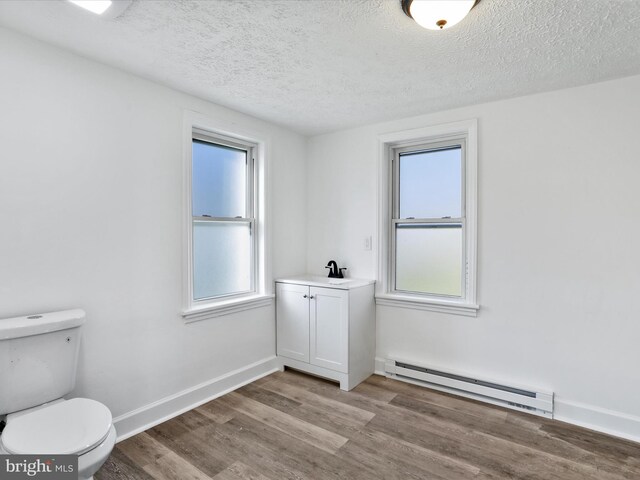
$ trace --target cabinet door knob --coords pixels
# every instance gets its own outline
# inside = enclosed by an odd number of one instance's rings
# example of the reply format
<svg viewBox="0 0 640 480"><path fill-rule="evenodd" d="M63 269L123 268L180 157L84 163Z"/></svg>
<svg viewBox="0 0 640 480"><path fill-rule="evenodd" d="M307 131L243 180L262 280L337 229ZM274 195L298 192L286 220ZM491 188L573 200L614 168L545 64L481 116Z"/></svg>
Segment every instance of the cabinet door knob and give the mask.
<svg viewBox="0 0 640 480"><path fill-rule="evenodd" d="M308 296L306 294L302 297L304 298L308 298Z"/></svg>
<svg viewBox="0 0 640 480"><path fill-rule="evenodd" d="M312 295L308 298L313 299L314 299L314 296Z"/></svg>

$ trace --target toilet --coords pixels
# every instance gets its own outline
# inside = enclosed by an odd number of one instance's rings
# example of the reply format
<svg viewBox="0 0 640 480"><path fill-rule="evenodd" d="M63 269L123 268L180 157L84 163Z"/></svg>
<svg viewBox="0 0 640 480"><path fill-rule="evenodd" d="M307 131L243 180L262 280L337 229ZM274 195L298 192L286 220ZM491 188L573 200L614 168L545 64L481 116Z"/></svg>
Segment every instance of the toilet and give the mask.
<svg viewBox="0 0 640 480"><path fill-rule="evenodd" d="M80 338L80 329L85 320L85 312L79 309L63 311L0 320L0 419L5 415L6 424L0 435L0 454L45 454L49 455L74 454L78 456L78 479L90 480L108 458L115 444L116 432L109 409L104 405L94 400L83 398L63 399L74 389Z"/></svg>

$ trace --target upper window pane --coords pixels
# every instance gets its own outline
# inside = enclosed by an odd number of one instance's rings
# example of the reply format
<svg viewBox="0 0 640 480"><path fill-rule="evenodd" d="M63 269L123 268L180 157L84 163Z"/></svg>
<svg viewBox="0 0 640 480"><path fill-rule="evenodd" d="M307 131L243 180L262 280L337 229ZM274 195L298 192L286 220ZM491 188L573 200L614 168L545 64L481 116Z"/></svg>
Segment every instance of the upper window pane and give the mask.
<svg viewBox="0 0 640 480"><path fill-rule="evenodd" d="M244 150L201 141L194 139L192 143L192 216L229 217L247 217L246 207L247 195L246 191L247 175L247 152Z"/></svg>
<svg viewBox="0 0 640 480"><path fill-rule="evenodd" d="M460 146L450 148L400 154L399 165L399 218L441 218L445 217L460 218L462 214L462 150Z"/></svg>

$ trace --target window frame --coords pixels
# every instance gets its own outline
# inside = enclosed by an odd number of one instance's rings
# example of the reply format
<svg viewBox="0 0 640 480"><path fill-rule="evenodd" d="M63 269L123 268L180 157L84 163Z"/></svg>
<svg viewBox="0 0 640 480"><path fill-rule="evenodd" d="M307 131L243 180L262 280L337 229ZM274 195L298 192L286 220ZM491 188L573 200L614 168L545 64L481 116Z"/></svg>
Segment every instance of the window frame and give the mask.
<svg viewBox="0 0 640 480"><path fill-rule="evenodd" d="M421 224L435 225L461 224L462 245L465 246L466 228L466 193L465 189L466 179L466 137L460 137L455 139L431 142L419 145L403 146L392 149L392 183L391 187L392 195L392 210L391 225L389 231L389 243L390 247L389 288L390 293L404 295L417 295L421 297L448 298L456 299L465 297L466 282L464 273L461 277L461 296L431 293L424 293L397 289L397 247L396 242L398 225ZM400 218L400 158L403 154L438 151L450 149L459 146L461 150L461 217L449 218L422 217L418 218ZM462 248L461 265L466 265L467 256L466 249Z"/></svg>
<svg viewBox="0 0 640 480"><path fill-rule="evenodd" d="M379 249L378 253L379 267L376 301L378 305L394 306L470 316L476 316L479 306L476 302L477 248L477 119L386 134L378 136L379 158ZM442 224L451 223L462 224L462 261L461 277L462 285L460 297L441 294L431 294L396 290L396 230L398 223L425 223ZM461 180L462 184L462 202L461 217L454 219L419 219L403 220L399 218L399 158L402 153L443 149L460 144L462 148Z"/></svg>
<svg viewBox="0 0 640 480"><path fill-rule="evenodd" d="M255 294L257 285L256 276L258 270L257 261L257 237L255 233L255 213L256 209L255 200L255 190L256 190L254 169L256 144L252 142L247 142L194 127L192 131L192 140L219 146L228 147L246 152L245 190L245 217L210 217L193 215L192 197L190 204L192 227L191 247L193 250L193 230L196 222L219 223L232 223L249 224L250 237L250 263L251 269L249 290L203 298L195 299L193 294L194 268L193 263L194 259L191 255L191 287L192 293L191 300L194 306L206 304L218 300L238 298ZM193 166L193 157L191 161Z"/></svg>
<svg viewBox="0 0 640 480"><path fill-rule="evenodd" d="M213 119L192 111L185 111L183 122L183 273L183 298L182 317L186 323L208 319L249 309L272 305L274 297L271 285L270 238L268 224L269 203L267 158L271 149L270 137L259 131L220 119ZM250 222L252 249L251 266L252 270L250 291L241 292L195 300L193 286L193 226L196 218L205 221L240 221L244 223ZM192 209L192 153L194 140L237 148L247 151L247 196L245 210L246 217L239 219L223 217L194 217Z"/></svg>

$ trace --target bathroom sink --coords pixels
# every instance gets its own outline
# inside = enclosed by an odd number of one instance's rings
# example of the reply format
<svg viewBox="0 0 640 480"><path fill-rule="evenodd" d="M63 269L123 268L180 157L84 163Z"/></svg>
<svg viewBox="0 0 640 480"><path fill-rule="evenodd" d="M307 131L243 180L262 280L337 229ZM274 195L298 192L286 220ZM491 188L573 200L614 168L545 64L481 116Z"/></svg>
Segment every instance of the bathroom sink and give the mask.
<svg viewBox="0 0 640 480"><path fill-rule="evenodd" d="M318 285L319 286L323 286L331 285L335 286L344 285L352 281L354 279L346 278L333 278L321 276L313 275L306 275L297 278L306 280Z"/></svg>

